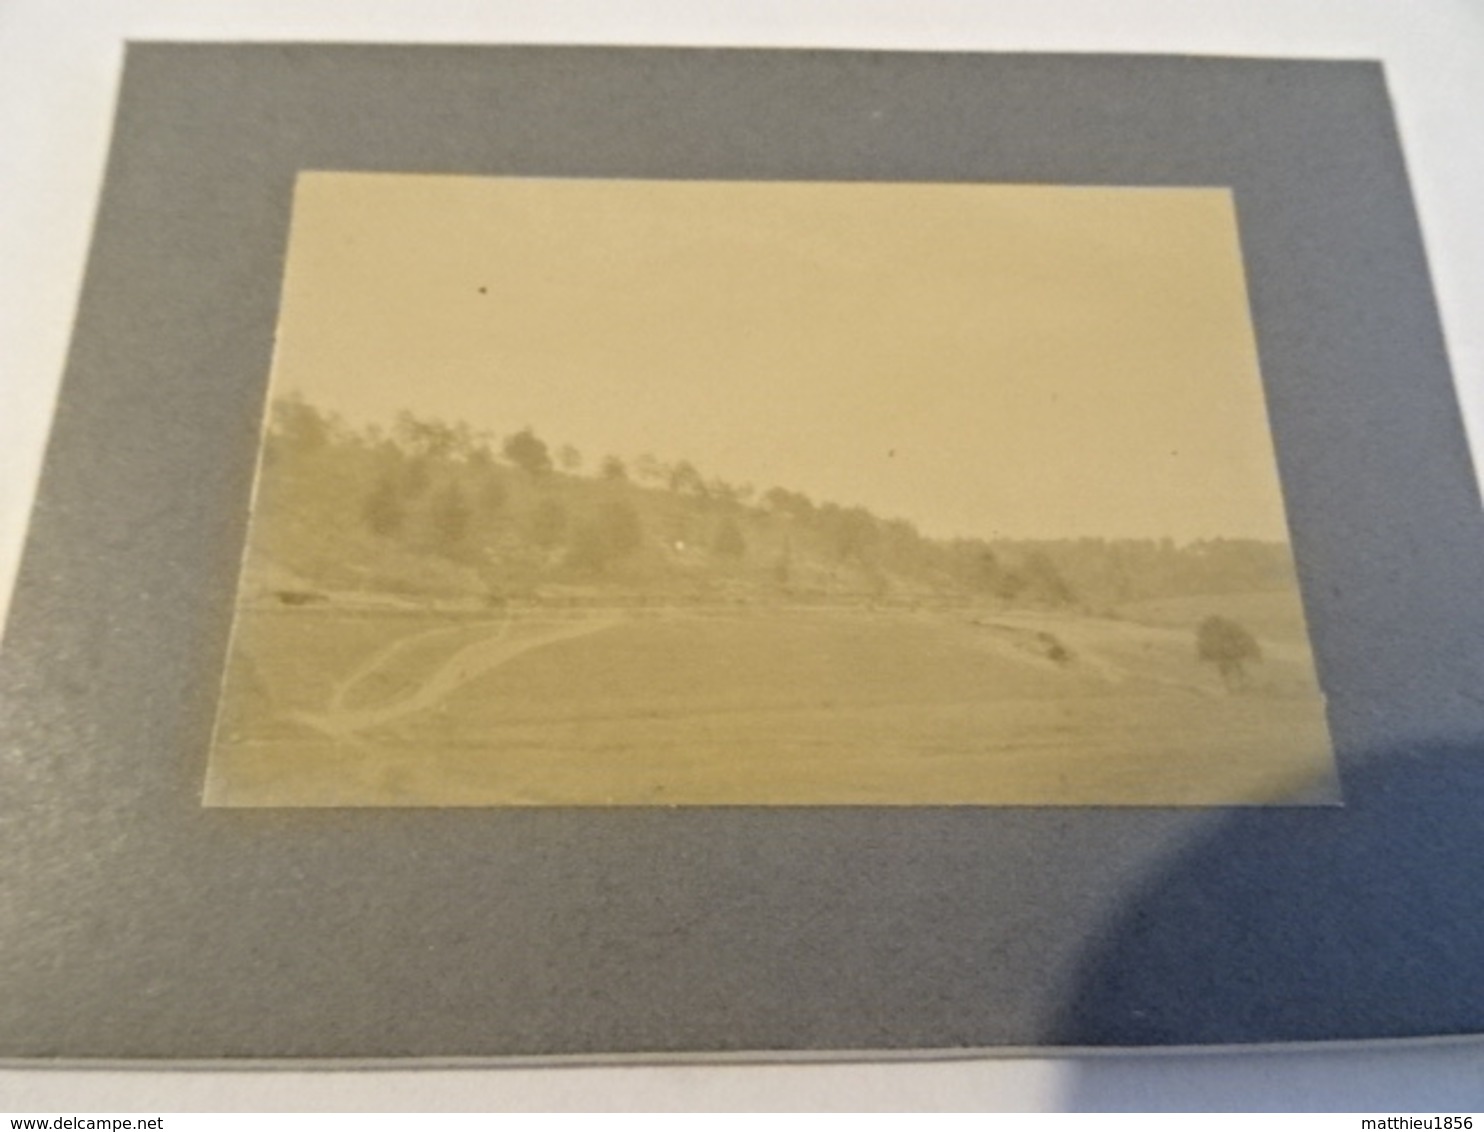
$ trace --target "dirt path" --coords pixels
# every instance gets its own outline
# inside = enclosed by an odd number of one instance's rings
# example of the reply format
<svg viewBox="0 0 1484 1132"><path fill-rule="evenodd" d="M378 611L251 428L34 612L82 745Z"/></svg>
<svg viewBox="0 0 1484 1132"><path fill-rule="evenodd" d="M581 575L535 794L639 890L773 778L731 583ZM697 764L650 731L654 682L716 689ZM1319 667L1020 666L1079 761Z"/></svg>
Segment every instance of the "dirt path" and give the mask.
<svg viewBox="0 0 1484 1132"><path fill-rule="evenodd" d="M1184 655L1188 647L1187 633L1176 629L1119 622L1006 614L997 619L974 622L988 631L986 644L1017 660L1069 671L1078 671L1113 685L1141 683L1201 696L1217 696L1217 690L1205 684L1195 672L1184 678L1157 670L1158 659ZM1045 656L1032 637L1036 632L1048 635L1070 649L1071 657L1060 665ZM1155 652L1144 662L1128 651L1141 643Z"/></svg>
<svg viewBox="0 0 1484 1132"><path fill-rule="evenodd" d="M328 708L329 715L344 714L346 700L360 682L374 675L411 647L439 637L459 634L464 631L463 627L442 627L401 637L386 647L377 651L349 674L334 684ZM509 620L501 623L497 636L508 630Z"/></svg>
<svg viewBox="0 0 1484 1132"><path fill-rule="evenodd" d="M402 638L372 656L336 685L324 713L298 712L293 718L337 739L352 740L371 730L433 707L472 681L534 649L603 631L621 624L623 619L615 616L556 623L540 621L521 624L509 619L488 635L456 650L409 692L390 703L371 708L350 709L343 705L356 684L371 676L411 645L451 631L444 628Z"/></svg>

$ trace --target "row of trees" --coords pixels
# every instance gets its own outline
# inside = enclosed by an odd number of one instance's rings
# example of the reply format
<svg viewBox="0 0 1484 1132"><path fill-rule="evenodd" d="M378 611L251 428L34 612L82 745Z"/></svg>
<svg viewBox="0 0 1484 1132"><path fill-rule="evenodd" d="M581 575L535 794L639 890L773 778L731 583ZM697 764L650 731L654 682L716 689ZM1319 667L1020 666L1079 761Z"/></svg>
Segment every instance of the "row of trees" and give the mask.
<svg viewBox="0 0 1484 1132"><path fill-rule="evenodd" d="M264 486L290 510L315 509L318 525L344 530L347 524L378 541L467 566L485 576L604 576L623 563L657 583L679 571L712 571L775 587L831 585L970 594L1036 604L1110 604L1145 597L1279 588L1292 578L1286 547L1254 541L1220 539L1183 545L1165 540L1087 539L1044 541L927 538L908 520L881 518L865 508L813 500L802 492L779 486L763 491L706 475L690 461L665 462L646 454L629 461L608 454L591 467L572 445L553 446L527 427L498 438L488 432L403 411L390 426L356 428L297 397L275 400L267 436Z"/></svg>

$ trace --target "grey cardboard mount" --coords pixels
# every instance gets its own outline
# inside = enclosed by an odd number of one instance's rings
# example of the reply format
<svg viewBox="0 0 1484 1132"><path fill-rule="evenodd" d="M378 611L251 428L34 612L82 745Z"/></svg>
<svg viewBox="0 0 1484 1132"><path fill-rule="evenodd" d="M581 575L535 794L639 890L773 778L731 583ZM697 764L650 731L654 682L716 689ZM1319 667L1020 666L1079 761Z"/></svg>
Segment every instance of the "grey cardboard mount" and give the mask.
<svg viewBox="0 0 1484 1132"><path fill-rule="evenodd" d="M1371 62L518 47L137 44L131 47L76 330L0 666L0 1058L213 1060L808 1054L1250 1043L1457 1034L1484 1031L1484 588L1484 528L1383 76ZM201 789L243 538L295 176L301 169L708 179L939 181L1229 186L1234 190L1286 500L1343 776L1344 808L1178 810L1070 808L203 810Z"/></svg>

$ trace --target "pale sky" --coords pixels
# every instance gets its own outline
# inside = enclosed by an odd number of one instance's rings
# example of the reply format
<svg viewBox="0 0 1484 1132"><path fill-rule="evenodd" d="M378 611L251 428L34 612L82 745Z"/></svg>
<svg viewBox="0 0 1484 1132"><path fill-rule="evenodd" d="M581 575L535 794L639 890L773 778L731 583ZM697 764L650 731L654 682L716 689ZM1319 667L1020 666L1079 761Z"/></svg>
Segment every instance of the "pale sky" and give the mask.
<svg viewBox="0 0 1484 1132"><path fill-rule="evenodd" d="M507 434L529 426L554 447L571 442L593 467L607 453L692 460L706 475L788 489L916 522L925 534L994 537L1287 537L1254 344L1231 195L1226 189L520 179L306 172L297 185L273 379L274 395L294 391L355 421L390 421L401 408Z"/></svg>

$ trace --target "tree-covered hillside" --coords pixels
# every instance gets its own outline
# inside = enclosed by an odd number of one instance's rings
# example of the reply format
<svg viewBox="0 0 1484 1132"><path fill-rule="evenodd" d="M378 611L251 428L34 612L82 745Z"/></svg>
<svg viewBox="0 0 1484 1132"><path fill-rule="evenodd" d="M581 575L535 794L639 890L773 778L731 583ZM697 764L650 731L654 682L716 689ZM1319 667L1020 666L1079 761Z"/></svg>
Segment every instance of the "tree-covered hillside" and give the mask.
<svg viewBox="0 0 1484 1132"><path fill-rule="evenodd" d="M1007 605L1104 609L1122 602L1172 596L1280 590L1295 584L1286 545L1222 538L1177 546L1173 541L1088 538L1042 542L926 538L907 519L879 517L863 507L816 500L788 487L728 483L683 460L586 454L523 429L501 437L403 412L390 427L355 428L295 397L273 402L255 503L246 577L247 596L294 602L340 597L416 600L761 600L986 601Z"/></svg>

